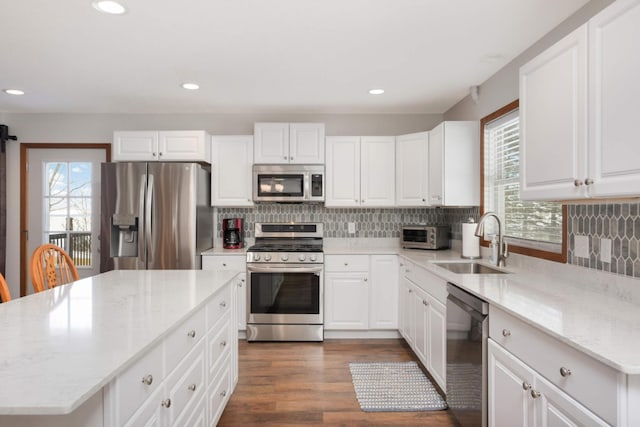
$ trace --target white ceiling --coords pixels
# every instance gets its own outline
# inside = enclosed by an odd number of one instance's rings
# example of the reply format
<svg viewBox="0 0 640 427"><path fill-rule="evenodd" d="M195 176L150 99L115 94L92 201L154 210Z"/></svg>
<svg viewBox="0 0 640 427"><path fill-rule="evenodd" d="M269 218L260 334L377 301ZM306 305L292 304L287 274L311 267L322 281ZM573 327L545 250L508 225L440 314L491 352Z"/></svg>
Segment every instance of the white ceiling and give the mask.
<svg viewBox="0 0 640 427"><path fill-rule="evenodd" d="M587 2L579 0L122 0L129 12L118 17L97 13L89 0L0 0L0 89L17 88L27 92L22 97L0 93L0 112L190 113L217 112L352 113L443 113L503 66ZM186 91L179 86L184 82L199 82L200 91ZM381 97L367 94L372 87L387 90Z"/></svg>

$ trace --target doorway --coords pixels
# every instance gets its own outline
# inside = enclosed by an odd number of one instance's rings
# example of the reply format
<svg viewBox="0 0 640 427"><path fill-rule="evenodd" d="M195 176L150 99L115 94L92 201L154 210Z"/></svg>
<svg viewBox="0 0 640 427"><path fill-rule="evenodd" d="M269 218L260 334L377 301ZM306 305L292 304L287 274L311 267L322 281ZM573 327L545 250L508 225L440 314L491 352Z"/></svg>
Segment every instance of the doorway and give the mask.
<svg viewBox="0 0 640 427"><path fill-rule="evenodd" d="M51 243L62 247L73 259L81 278L88 277L98 274L100 270L99 242L100 212L100 163L110 160L110 144L21 144L21 297L32 292L29 268L30 256L37 247L44 243Z"/></svg>

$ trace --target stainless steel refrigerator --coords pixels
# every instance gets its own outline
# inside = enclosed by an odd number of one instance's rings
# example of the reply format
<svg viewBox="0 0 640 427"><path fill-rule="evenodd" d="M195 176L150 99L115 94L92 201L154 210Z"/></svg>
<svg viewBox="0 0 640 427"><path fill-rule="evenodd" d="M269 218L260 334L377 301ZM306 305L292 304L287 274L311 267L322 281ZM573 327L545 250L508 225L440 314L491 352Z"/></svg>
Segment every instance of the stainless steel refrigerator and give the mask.
<svg viewBox="0 0 640 427"><path fill-rule="evenodd" d="M101 220L100 247L101 251L101 272L118 269L201 269L201 252L213 246L213 209L210 205L210 172L197 163L121 162L119 163L102 163Z"/></svg>

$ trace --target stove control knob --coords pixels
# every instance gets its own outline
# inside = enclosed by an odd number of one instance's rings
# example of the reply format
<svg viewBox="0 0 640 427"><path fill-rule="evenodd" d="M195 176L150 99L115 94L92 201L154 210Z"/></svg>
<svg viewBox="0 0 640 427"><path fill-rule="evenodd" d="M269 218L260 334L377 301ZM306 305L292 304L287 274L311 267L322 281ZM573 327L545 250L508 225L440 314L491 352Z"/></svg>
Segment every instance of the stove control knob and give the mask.
<svg viewBox="0 0 640 427"><path fill-rule="evenodd" d="M267 254L264 256L264 260L266 261L270 261L271 259L271 255Z"/></svg>
<svg viewBox="0 0 640 427"><path fill-rule="evenodd" d="M282 256L280 257L282 261L288 261L289 257L287 254L282 254L284 255L280 255Z"/></svg>
<svg viewBox="0 0 640 427"><path fill-rule="evenodd" d="M316 255L314 254L313 253L310 257L310 261L313 262L315 262L317 259Z"/></svg>
<svg viewBox="0 0 640 427"><path fill-rule="evenodd" d="M305 261L306 257L304 254L300 254L298 258L298 260L302 262Z"/></svg>
<svg viewBox="0 0 640 427"><path fill-rule="evenodd" d="M253 257L254 261L259 261L260 259L260 255L256 253Z"/></svg>

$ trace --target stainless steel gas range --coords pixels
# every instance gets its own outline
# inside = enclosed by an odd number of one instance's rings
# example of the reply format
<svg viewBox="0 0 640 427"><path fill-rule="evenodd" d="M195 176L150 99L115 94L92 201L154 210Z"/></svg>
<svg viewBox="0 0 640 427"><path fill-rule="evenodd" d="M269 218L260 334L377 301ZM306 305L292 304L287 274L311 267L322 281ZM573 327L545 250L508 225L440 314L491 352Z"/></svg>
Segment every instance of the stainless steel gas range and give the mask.
<svg viewBox="0 0 640 427"><path fill-rule="evenodd" d="M323 263L324 259L322 245L323 227L322 223L255 223L255 244L247 250L247 341L323 341L323 310L324 288Z"/></svg>

